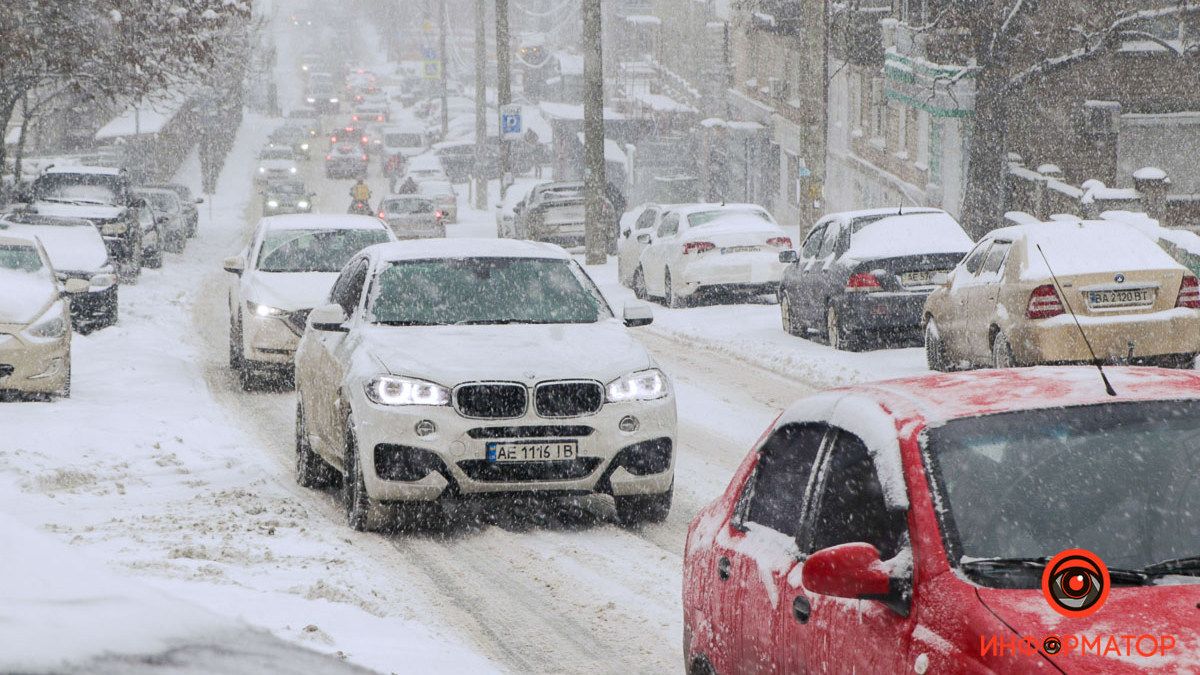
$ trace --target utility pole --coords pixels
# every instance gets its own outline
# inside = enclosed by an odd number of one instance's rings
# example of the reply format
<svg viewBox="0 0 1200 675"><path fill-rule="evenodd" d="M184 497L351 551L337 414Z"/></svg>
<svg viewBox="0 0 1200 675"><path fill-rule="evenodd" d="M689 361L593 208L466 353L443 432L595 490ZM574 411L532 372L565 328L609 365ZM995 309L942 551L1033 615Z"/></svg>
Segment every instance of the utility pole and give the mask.
<svg viewBox="0 0 1200 675"><path fill-rule="evenodd" d="M439 54L441 62L440 69L441 99L441 129L443 141L447 135L449 119L448 114L448 81L446 36L447 28L446 21L447 17L446 6L447 0L440 0L438 8L439 14L438 20L440 28L439 35Z"/></svg>
<svg viewBox="0 0 1200 675"><path fill-rule="evenodd" d="M511 104L511 54L509 28L508 0L495 0L496 22L496 44L498 75L497 102L497 113L506 105ZM509 170L510 163L508 142L501 137L499 143L500 196L503 201L507 189L506 180Z"/></svg>
<svg viewBox="0 0 1200 675"><path fill-rule="evenodd" d="M609 223L604 222L605 176L603 100L604 92L601 33L602 27L602 15L601 0L583 0L584 98L583 124L585 159L585 232L586 264L593 265L604 264L607 260L607 240Z"/></svg>
<svg viewBox="0 0 1200 675"><path fill-rule="evenodd" d="M486 0L476 0L475 5L476 32L475 39L475 102L476 122L475 126L476 136L475 159L475 209L484 211L487 207L488 178L482 169L485 165L487 135L486 128L486 68L487 64L486 45Z"/></svg>

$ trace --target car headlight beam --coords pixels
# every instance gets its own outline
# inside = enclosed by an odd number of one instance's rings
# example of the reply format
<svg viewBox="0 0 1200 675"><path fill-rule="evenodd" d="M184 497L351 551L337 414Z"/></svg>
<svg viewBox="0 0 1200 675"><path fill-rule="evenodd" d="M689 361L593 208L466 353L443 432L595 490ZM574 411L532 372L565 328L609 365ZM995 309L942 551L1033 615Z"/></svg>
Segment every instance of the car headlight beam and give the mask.
<svg viewBox="0 0 1200 675"><path fill-rule="evenodd" d="M431 406L444 406L450 404L450 390L442 385L418 379L387 375L383 375L370 380L366 386L366 394L372 402L383 405L396 406L414 405Z"/></svg>
<svg viewBox="0 0 1200 675"><path fill-rule="evenodd" d="M301 200L296 203L297 208L304 209L310 208L309 207L309 202L307 201Z"/></svg>
<svg viewBox="0 0 1200 675"><path fill-rule="evenodd" d="M287 313L283 310L270 306L247 301L247 307L249 311L257 316L262 317L281 316Z"/></svg>
<svg viewBox="0 0 1200 675"><path fill-rule="evenodd" d="M268 200L267 204L268 208L273 209L278 208L279 204L280 203L276 200L271 199L273 200Z"/></svg>
<svg viewBox="0 0 1200 675"><path fill-rule="evenodd" d="M612 403L631 401L643 401L659 399L667 395L668 391L666 376L659 369L648 369L642 371L634 372L610 382L605 389L607 402Z"/></svg>

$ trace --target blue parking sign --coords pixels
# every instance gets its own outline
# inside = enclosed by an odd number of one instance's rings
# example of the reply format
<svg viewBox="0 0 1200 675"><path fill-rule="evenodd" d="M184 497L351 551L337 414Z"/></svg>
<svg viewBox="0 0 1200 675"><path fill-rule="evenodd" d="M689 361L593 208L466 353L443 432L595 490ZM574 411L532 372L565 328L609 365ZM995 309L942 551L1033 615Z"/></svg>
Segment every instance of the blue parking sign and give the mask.
<svg viewBox="0 0 1200 675"><path fill-rule="evenodd" d="M520 106L516 105L506 105L501 107L500 114L500 132L502 138L520 138L524 132Z"/></svg>

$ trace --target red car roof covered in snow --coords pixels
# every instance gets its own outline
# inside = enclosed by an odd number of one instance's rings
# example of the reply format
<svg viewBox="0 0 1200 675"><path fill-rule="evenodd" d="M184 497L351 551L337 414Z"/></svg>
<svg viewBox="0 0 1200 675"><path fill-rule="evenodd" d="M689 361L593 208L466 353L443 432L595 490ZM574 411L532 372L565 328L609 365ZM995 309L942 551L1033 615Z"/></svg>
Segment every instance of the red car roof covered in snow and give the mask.
<svg viewBox="0 0 1200 675"><path fill-rule="evenodd" d="M958 373L941 373L848 387L843 390L874 398L896 416L919 415L931 426L945 420L1004 412L1126 401L1200 399L1200 372L1143 367L1115 367L1104 369L1117 394L1116 398L1107 394L1096 368L1088 366L1066 366L981 370Z"/></svg>

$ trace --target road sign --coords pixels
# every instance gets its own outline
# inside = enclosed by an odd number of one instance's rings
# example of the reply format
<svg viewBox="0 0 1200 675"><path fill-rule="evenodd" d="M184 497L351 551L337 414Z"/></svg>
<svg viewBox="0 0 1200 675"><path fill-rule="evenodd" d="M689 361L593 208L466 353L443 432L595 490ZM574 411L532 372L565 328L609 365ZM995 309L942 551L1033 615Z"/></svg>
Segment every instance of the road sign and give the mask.
<svg viewBox="0 0 1200 675"><path fill-rule="evenodd" d="M441 79L441 65L440 61L434 60L427 60L423 62L423 68L422 75L424 79L433 80Z"/></svg>
<svg viewBox="0 0 1200 675"><path fill-rule="evenodd" d="M432 47L422 47L421 52L423 59L429 61L433 60L437 60L437 54L436 50Z"/></svg>
<svg viewBox="0 0 1200 675"><path fill-rule="evenodd" d="M521 108L521 106L511 104L500 107L500 134L503 139L516 139L521 138L524 132Z"/></svg>

